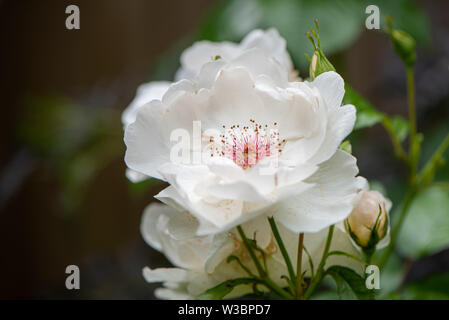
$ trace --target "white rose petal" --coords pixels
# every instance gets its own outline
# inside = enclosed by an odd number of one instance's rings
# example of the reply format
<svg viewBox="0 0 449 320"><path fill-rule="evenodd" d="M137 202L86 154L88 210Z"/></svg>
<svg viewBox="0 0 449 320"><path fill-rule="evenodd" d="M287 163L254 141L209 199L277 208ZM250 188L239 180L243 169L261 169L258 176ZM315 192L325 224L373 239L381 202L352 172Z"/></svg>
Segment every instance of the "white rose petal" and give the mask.
<svg viewBox="0 0 449 320"><path fill-rule="evenodd" d="M125 127L134 122L136 118L137 113L140 107L149 102L153 100L161 99L163 95L170 86L170 82L166 81L156 81L140 85L137 90L135 97L128 107L123 111L122 116L122 122L124 127ZM149 177L148 176L139 172L135 171L131 169L126 169L126 177L131 181L135 183L145 180Z"/></svg>
<svg viewBox="0 0 449 320"><path fill-rule="evenodd" d="M153 246L164 253L174 264L176 268L160 268L156 269L144 268L143 275L147 282L162 282L164 287L156 290L156 295L162 299L194 299L200 294L226 280L248 276L235 262L226 262L227 257L232 254L238 256L241 260L252 272L256 273L253 263L243 249L243 244L237 231L233 229L228 232L213 236L198 236L188 239L178 239L172 234L178 234L176 230L168 231L167 225L181 227L185 214L160 204L151 204L147 209L142 221L142 235L146 240L157 238L157 246L152 242ZM287 267L272 235L266 216L260 216L242 225L245 233L251 238L255 233L258 246L266 252L267 264L272 279L280 286L285 286L286 282L280 277L288 273ZM324 228L321 232L305 235L304 244L310 254L315 267L319 264L326 242L328 230ZM352 245L348 235L343 230L335 228L331 250L345 251L356 256L361 255ZM298 235L281 225L277 225L295 269L296 268ZM327 261L327 267L338 264L349 267L361 272L363 266L354 260L344 257L330 257ZM226 298L238 297L252 291L250 286L238 286ZM311 271L308 259L304 258L302 264L302 270L310 277ZM178 246L179 250L166 249ZM189 255L183 252L187 247ZM195 226L189 224L193 231Z"/></svg>
<svg viewBox="0 0 449 320"><path fill-rule="evenodd" d="M140 107L149 102L153 100L160 100L170 85L170 82L166 81L156 81L143 84L138 87L135 97L128 107L126 108L122 114L122 122L125 127L131 123L135 121L136 115Z"/></svg>
<svg viewBox="0 0 449 320"><path fill-rule="evenodd" d="M175 78L176 80L187 79L195 79L205 64L214 60L223 60L228 62L237 60L247 53L251 49L257 49L266 56L271 58L284 72L282 72L288 76L293 80L296 76L291 59L287 51L285 39L280 36L277 30L273 29L268 29L267 31L255 30L250 33L244 38L240 44L225 42L216 43L208 41L201 41L196 43L192 46L184 51L181 57L181 67L178 71Z"/></svg>
<svg viewBox="0 0 449 320"><path fill-rule="evenodd" d="M343 81L338 74L331 72L320 75L313 82L291 83L284 88L267 81L267 77L254 76L253 71L243 66L234 67L227 65L220 70L211 87L198 90L195 81L183 80L170 86L161 101L153 101L140 108L135 122L127 126L125 134L126 152L125 160L129 168L142 174L167 181L172 189L171 196L166 194L160 197L165 202L175 204L188 210L199 222L198 234L219 233L251 219L274 206L287 209L274 211L279 221L297 232L316 232L346 218L352 210L358 187L356 159L337 149L339 145L353 127L355 119L355 108L349 105L340 106L344 91ZM203 139L201 147L201 163L173 163L170 159L172 144L170 140L171 133L180 128L193 137L193 121L200 121L203 137L208 129L220 130L226 136L219 142ZM273 154L277 155L278 162L275 169L268 173L262 169L274 158ZM244 148L259 150L256 159L251 160Z"/></svg>

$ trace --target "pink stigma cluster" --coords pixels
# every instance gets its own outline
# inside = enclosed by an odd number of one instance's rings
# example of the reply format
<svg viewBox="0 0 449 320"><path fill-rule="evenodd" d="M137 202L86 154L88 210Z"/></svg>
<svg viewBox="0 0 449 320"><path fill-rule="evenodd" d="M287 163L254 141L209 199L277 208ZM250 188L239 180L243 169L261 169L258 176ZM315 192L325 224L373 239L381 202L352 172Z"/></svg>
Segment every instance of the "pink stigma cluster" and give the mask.
<svg viewBox="0 0 449 320"><path fill-rule="evenodd" d="M282 147L286 141L279 141L279 133L277 129L277 122L273 123L273 128L269 128L268 125L261 125L255 122L255 120L250 120L250 126L233 125L229 128L223 125L224 134L220 135L220 142L215 144L212 138L210 142L214 143L213 144L211 156L222 156L232 160L236 164L244 169L251 168L260 161L271 156L278 156L282 151Z"/></svg>

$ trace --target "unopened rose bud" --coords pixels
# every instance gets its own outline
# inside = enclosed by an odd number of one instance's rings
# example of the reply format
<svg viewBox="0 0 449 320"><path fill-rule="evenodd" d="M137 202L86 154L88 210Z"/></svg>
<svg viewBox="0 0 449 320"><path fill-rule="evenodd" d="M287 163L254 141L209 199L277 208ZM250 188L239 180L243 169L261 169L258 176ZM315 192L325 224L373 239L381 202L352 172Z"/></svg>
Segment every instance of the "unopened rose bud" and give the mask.
<svg viewBox="0 0 449 320"><path fill-rule="evenodd" d="M376 191L363 191L362 197L350 215L345 221L345 228L357 245L361 247L364 252L371 254L376 250L376 245L386 236L388 229L388 208L387 201L382 194Z"/></svg>
<svg viewBox="0 0 449 320"><path fill-rule="evenodd" d="M331 71L335 71L335 69L333 66L325 56L322 50L318 49L314 52L310 66L309 73L311 79L315 78L319 75L325 72Z"/></svg>
<svg viewBox="0 0 449 320"><path fill-rule="evenodd" d="M406 66L410 67L413 66L416 60L416 49L415 51L416 44L414 39L407 33L401 30L393 29L392 26L391 18L387 17L387 24L388 32L390 36L393 46L394 50L399 56Z"/></svg>
<svg viewBox="0 0 449 320"><path fill-rule="evenodd" d="M336 71L334 67L326 57L323 52L321 46L320 39L319 28L317 20L315 20L315 23L317 31L316 32L312 29L306 34L313 45L315 50L311 60L310 59L309 76L312 81L319 75L325 72L332 71ZM316 41L312 38L315 37Z"/></svg>

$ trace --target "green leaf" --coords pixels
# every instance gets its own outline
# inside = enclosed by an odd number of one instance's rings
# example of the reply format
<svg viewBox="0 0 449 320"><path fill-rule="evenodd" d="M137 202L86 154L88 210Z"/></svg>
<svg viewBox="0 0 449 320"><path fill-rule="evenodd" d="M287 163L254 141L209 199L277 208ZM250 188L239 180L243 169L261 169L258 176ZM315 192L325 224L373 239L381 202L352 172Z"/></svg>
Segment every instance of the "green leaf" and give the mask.
<svg viewBox="0 0 449 320"><path fill-rule="evenodd" d="M392 116L391 119L392 128L398 138L400 142L403 142L406 138L409 132L409 122L404 118L400 116Z"/></svg>
<svg viewBox="0 0 449 320"><path fill-rule="evenodd" d="M240 285L257 284L261 282L257 279L249 278L236 278L238 279L229 280L224 282L212 288L207 290L203 293L198 296L198 299L203 300L218 300L222 299L233 290L236 286Z"/></svg>
<svg viewBox="0 0 449 320"><path fill-rule="evenodd" d="M344 151L350 154L352 154L352 146L350 141L348 140L346 140L342 142L339 148Z"/></svg>
<svg viewBox="0 0 449 320"><path fill-rule="evenodd" d="M356 298L360 300L370 300L374 299L374 291L367 289L365 283L365 279L363 278L353 270L349 268L340 266L332 266L326 270L326 274L330 275L333 278L337 285L337 291L341 299L354 299Z"/></svg>
<svg viewBox="0 0 449 320"><path fill-rule="evenodd" d="M355 130L367 127L370 127L380 122L384 119L388 120L391 124L392 129L395 134L400 142L404 141L407 136L409 132L409 124L407 120L400 116L395 116L388 118L385 118L389 116L382 112L378 111L369 101L359 94L349 85L345 83L345 95L343 100L343 104L351 104L355 106L357 111L357 116L355 126L354 128Z"/></svg>
<svg viewBox="0 0 449 320"><path fill-rule="evenodd" d="M357 116L355 126L354 128L355 130L367 127L370 127L378 123L383 119L385 115L381 112L376 109L372 104L359 94L350 86L347 84L345 84L345 95L343 100L343 104L351 104L355 106L357 111Z"/></svg>
<svg viewBox="0 0 449 320"><path fill-rule="evenodd" d="M448 272L429 276L415 281L407 285L402 296L406 299L421 300L449 300L449 274Z"/></svg>
<svg viewBox="0 0 449 320"><path fill-rule="evenodd" d="M405 220L398 238L397 243L398 248L403 255L416 259L430 255L449 247L449 189L436 186L432 186L425 190L416 198L411 207Z"/></svg>

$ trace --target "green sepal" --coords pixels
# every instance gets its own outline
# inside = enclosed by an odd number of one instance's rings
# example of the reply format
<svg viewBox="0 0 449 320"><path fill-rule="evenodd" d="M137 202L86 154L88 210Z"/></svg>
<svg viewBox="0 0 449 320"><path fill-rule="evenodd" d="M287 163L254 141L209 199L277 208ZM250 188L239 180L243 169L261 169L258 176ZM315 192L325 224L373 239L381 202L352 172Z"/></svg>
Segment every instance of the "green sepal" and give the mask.
<svg viewBox="0 0 449 320"><path fill-rule="evenodd" d="M316 18L315 20L316 32L311 28L306 34L308 38L314 47L314 53L311 59L309 58L310 63L309 72L309 76L312 81L319 75L325 72L332 71L336 71L335 67L329 61L322 50L320 39L319 27Z"/></svg>
<svg viewBox="0 0 449 320"><path fill-rule="evenodd" d="M407 67L413 67L416 60L416 43L412 36L402 30L393 29L392 25L392 21L391 17L387 16L386 18L387 26L387 32L389 35L392 42L393 48L396 53Z"/></svg>
<svg viewBox="0 0 449 320"><path fill-rule="evenodd" d="M339 148L340 149L350 154L352 154L352 146L350 141L348 140L343 141L340 145Z"/></svg>

